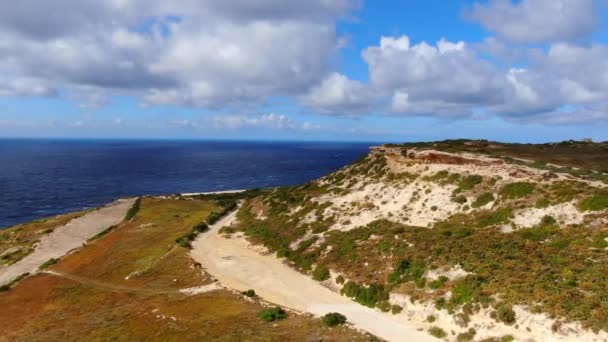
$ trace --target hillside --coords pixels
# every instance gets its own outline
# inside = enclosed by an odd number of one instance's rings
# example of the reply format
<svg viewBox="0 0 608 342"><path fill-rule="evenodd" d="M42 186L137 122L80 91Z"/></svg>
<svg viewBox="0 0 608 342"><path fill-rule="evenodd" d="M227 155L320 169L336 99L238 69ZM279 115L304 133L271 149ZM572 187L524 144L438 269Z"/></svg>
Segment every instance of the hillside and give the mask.
<svg viewBox="0 0 608 342"><path fill-rule="evenodd" d="M0 288L0 340L69 340L92 339L307 341L376 341L380 337L390 341L440 339L454 341L608 341L608 149L606 143L576 142L536 145L462 140L379 146L358 161L320 179L298 186L209 195L181 195L123 200L102 208L37 221L0 231L0 276L34 260L41 266ZM54 241L72 241L77 249L63 243L63 252L44 263L41 255L50 255ZM342 313L349 325L329 328L325 314ZM106 228L98 219L105 212L113 212L119 223ZM277 305L286 309L287 319L275 319ZM119 216L111 209L120 206Z"/></svg>
<svg viewBox="0 0 608 342"><path fill-rule="evenodd" d="M387 145L374 148L368 156L328 176L301 186L281 188L247 201L238 214L239 226L224 229L225 234L238 237L241 230L252 243L260 244L280 258L285 258L291 266L361 304L394 314L405 323L417 325L435 335L458 340L511 339L608 340L608 143L577 142L537 145L523 145L464 140L417 144Z"/></svg>

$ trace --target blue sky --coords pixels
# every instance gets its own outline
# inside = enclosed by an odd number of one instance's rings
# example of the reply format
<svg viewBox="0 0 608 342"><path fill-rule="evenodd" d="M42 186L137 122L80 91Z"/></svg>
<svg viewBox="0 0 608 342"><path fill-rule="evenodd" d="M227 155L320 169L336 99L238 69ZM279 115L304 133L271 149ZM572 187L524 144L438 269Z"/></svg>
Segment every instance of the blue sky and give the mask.
<svg viewBox="0 0 608 342"><path fill-rule="evenodd" d="M278 0L174 1L169 4L161 0L95 1L59 0L50 5L33 0L24 0L17 4L0 4L0 137L53 137L391 141L433 140L452 138L478 138L507 141L534 142L589 138L608 141L608 54L607 3L602 0L387 1L319 0L293 4Z"/></svg>

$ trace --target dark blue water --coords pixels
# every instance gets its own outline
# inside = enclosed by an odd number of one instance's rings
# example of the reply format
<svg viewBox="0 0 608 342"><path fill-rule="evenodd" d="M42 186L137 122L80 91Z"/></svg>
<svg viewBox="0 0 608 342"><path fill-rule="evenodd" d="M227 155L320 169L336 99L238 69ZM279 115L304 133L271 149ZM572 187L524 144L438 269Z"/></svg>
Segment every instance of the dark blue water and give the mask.
<svg viewBox="0 0 608 342"><path fill-rule="evenodd" d="M167 194L253 188L299 184L319 177L350 163L366 153L371 144L355 143L284 143L250 142L152 141L84 140L0 140L0 228L40 218L102 205L120 197L148 194Z"/></svg>

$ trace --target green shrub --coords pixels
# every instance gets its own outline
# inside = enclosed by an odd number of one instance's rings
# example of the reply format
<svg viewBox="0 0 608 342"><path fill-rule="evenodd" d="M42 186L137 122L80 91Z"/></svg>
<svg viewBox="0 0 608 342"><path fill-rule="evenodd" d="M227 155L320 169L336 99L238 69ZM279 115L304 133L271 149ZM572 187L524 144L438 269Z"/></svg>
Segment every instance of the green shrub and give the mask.
<svg viewBox="0 0 608 342"><path fill-rule="evenodd" d="M343 287L341 291L341 294L351 298L361 304L369 307L374 308L378 302L388 300L389 296L383 285L375 284L370 285L366 286L359 285L352 281L348 281Z"/></svg>
<svg viewBox="0 0 608 342"><path fill-rule="evenodd" d="M580 208L585 211L599 211L603 210L608 209L608 195L603 194L601 195L595 195L587 198L582 201L580 205Z"/></svg>
<svg viewBox="0 0 608 342"><path fill-rule="evenodd" d="M51 258L39 267L40 270L44 270L53 265L57 263L57 260L53 258Z"/></svg>
<svg viewBox="0 0 608 342"><path fill-rule="evenodd" d="M459 195L457 196L452 198L452 201L459 204L463 204L467 202L467 198L463 195Z"/></svg>
<svg viewBox="0 0 608 342"><path fill-rule="evenodd" d="M459 188L463 190L470 190L472 189L483 181L483 177L482 177L478 175L471 175L466 177L459 182Z"/></svg>
<svg viewBox="0 0 608 342"><path fill-rule="evenodd" d="M426 285L427 281L426 277L422 277L415 280L415 284L417 288L424 288Z"/></svg>
<svg viewBox="0 0 608 342"><path fill-rule="evenodd" d="M335 280L337 284L343 284L345 281L344 277L342 275L338 275L340 276L337 276Z"/></svg>
<svg viewBox="0 0 608 342"><path fill-rule="evenodd" d="M428 332L433 336L440 339L444 338L448 335L447 334L442 328L435 326L434 326L430 328Z"/></svg>
<svg viewBox="0 0 608 342"><path fill-rule="evenodd" d="M397 314L401 313L403 309L401 306L397 305L393 305L392 304L391 309L392 314L396 315Z"/></svg>
<svg viewBox="0 0 608 342"><path fill-rule="evenodd" d="M478 208L482 207L495 200L495 198L493 194L489 192L480 195L475 201L472 205L472 207L477 208Z"/></svg>
<svg viewBox="0 0 608 342"><path fill-rule="evenodd" d="M243 293L241 294L247 297L253 298L256 297L256 294L254 290L253 289L249 289L249 290L241 292Z"/></svg>
<svg viewBox="0 0 608 342"><path fill-rule="evenodd" d="M400 283L404 281L416 280L420 278L424 275L425 271L425 264L421 261L409 262L411 261L403 259L395 267L394 271L388 276L388 282L395 284Z"/></svg>
<svg viewBox="0 0 608 342"><path fill-rule="evenodd" d="M495 211L481 213L478 218L477 225L478 228L483 228L494 225L508 223L512 215L512 208L502 208Z"/></svg>
<svg viewBox="0 0 608 342"><path fill-rule="evenodd" d="M549 215L545 215L541 220L541 225L552 225L557 223L557 220L553 217Z"/></svg>
<svg viewBox="0 0 608 342"><path fill-rule="evenodd" d="M391 306L389 302L385 300L383 301L381 301L376 304L376 307L382 311L383 312L388 312L391 310Z"/></svg>
<svg viewBox="0 0 608 342"><path fill-rule="evenodd" d="M458 334L457 337L457 341L460 342L466 342L473 341L476 334L476 330L472 328L470 328L467 332Z"/></svg>
<svg viewBox="0 0 608 342"><path fill-rule="evenodd" d="M436 317L433 315L429 315L428 317L427 315L426 321L430 323L432 323L436 321Z"/></svg>
<svg viewBox="0 0 608 342"><path fill-rule="evenodd" d="M429 287L432 289L436 289L435 290L443 287L449 279L449 278L443 275L439 277L439 278L434 280L429 283Z"/></svg>
<svg viewBox="0 0 608 342"><path fill-rule="evenodd" d="M508 199L518 199L527 196L533 192L535 188L534 184L526 182L516 182L509 184L505 185L501 190L501 195Z"/></svg>
<svg viewBox="0 0 608 342"><path fill-rule="evenodd" d="M443 297L439 297L435 299L435 308L438 310L440 310L444 308L446 304L446 299Z"/></svg>
<svg viewBox="0 0 608 342"><path fill-rule="evenodd" d="M535 207L541 209L549 207L551 204L551 202L546 197L542 197L537 200L535 204Z"/></svg>
<svg viewBox="0 0 608 342"><path fill-rule="evenodd" d="M504 304L499 304L496 308L495 315L495 319L504 323L508 325L513 325L516 321L516 315L513 309L510 307Z"/></svg>
<svg viewBox="0 0 608 342"><path fill-rule="evenodd" d="M313 273L313 279L317 281L324 281L330 278L330 274L329 270L326 266L322 265L317 265L314 270Z"/></svg>
<svg viewBox="0 0 608 342"><path fill-rule="evenodd" d="M279 307L272 307L274 308L269 308L262 310L258 313L258 318L263 321L268 322L273 322L279 320L283 320L287 318L287 314L286 311Z"/></svg>
<svg viewBox="0 0 608 342"><path fill-rule="evenodd" d="M10 286L6 285L2 285L1 287L0 285L0 292L5 292L10 290Z"/></svg>
<svg viewBox="0 0 608 342"><path fill-rule="evenodd" d="M347 319L345 316L339 313L333 312L335 313L329 313L324 315L321 319L322 323L326 326L328 327L332 327L344 324L346 323Z"/></svg>
<svg viewBox="0 0 608 342"><path fill-rule="evenodd" d="M127 212L126 217L125 215L124 221L129 221L135 217L139 211L140 209L141 199L139 196L134 202L132 206Z"/></svg>

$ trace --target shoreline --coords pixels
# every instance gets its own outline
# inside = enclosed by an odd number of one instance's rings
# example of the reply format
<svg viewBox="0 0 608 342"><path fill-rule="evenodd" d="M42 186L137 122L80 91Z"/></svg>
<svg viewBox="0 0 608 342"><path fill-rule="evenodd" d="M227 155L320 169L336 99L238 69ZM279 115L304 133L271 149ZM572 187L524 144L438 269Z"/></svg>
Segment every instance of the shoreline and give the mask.
<svg viewBox="0 0 608 342"><path fill-rule="evenodd" d="M203 195L209 195L228 194L232 194L241 193L249 190L247 189L238 189L234 190L228 190L214 191L204 192L184 193L180 193L181 196L189 197Z"/></svg>

